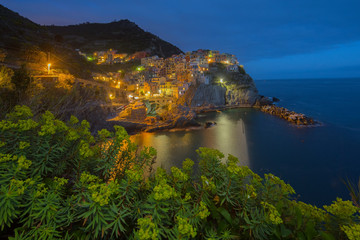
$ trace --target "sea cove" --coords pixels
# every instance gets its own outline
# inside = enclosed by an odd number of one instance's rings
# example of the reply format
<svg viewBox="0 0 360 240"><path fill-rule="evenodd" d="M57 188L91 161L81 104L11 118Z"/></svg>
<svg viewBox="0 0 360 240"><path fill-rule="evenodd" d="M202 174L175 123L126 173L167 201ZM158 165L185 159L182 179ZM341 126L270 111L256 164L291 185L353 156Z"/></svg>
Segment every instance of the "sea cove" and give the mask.
<svg viewBox="0 0 360 240"><path fill-rule="evenodd" d="M198 122L214 121L218 124L208 129L198 129L182 131L164 131L156 133L143 133L136 135L135 139L141 145L154 147L159 151L155 167L161 166L167 170L174 166L181 166L181 161L188 157L196 161L196 149L203 146L218 149L226 155L231 154L239 158L241 162L260 174L271 172L288 182L296 189L300 200L320 205L328 204L338 196L349 199L348 193L341 180L347 177L356 181L360 168L358 149L360 141L358 122L360 118L360 112L354 111L360 103L356 93L360 92L360 84L359 79L309 79L305 80L272 80L254 81L261 94L280 98L280 105L296 111L304 113L324 123L321 127L296 127L281 119L250 108L234 109L221 112L213 112L200 115Z"/></svg>

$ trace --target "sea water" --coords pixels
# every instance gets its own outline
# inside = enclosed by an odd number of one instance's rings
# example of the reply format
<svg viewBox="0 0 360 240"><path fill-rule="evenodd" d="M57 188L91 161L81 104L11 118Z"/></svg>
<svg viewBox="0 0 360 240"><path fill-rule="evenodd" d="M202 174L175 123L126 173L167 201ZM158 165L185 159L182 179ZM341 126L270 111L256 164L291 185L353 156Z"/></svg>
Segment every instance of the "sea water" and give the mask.
<svg viewBox="0 0 360 240"><path fill-rule="evenodd" d="M231 154L239 158L240 164L249 166L252 170L261 175L265 173L273 173L294 187L297 199L320 206L330 203L338 197L345 199L350 199L348 192L342 181L348 178L356 183L360 176L360 79L291 79L287 80L259 80L255 82L260 94L281 99L278 105L307 115L323 123L320 127L296 127L283 120L271 115L266 114L254 109L233 109L222 112L214 112L201 115L197 118L200 122L215 121L216 125L212 127L182 131L166 131L154 133L142 133L134 137L140 146L154 146L158 152L155 168L160 166L168 170L173 166L181 167L182 161L186 158L197 160L196 148L207 147L218 149L226 155Z"/></svg>

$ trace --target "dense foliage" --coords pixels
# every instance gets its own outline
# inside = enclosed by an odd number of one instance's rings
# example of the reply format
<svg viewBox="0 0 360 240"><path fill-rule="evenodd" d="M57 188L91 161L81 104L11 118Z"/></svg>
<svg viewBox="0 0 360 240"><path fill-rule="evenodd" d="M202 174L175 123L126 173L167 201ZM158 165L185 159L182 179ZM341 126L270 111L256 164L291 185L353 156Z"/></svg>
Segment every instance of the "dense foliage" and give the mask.
<svg viewBox="0 0 360 240"><path fill-rule="evenodd" d="M110 101L107 90L99 87L86 86L82 86L76 83L73 75L61 73L57 74L57 78L50 81L40 78L33 78L23 65L20 69L13 70L4 66L0 66L0 119L4 118L7 113L8 113L17 105L25 104L30 107L34 116L37 117L44 113L47 110L52 112L56 118L63 120L68 120L72 114L80 119L89 119L92 126L101 129L106 121L106 109L102 108L100 104L108 104ZM93 128L92 131L98 130Z"/></svg>
<svg viewBox="0 0 360 240"><path fill-rule="evenodd" d="M227 159L220 151L204 148L198 149L200 173L199 177L194 177L192 170L194 162L189 159L184 160L182 169L173 167L170 174L160 168L152 175L151 164L156 154L155 150L151 148L138 149L122 127L115 127L114 134L102 129L95 138L89 133L89 124L85 121L79 122L74 116L66 123L56 119L50 112L45 112L38 121L33 119L30 109L24 106L17 106L0 124L0 225L1 235L13 239L223 239L360 239L359 209L350 202L338 199L332 204L321 209L298 201L292 200L291 196L295 193L292 187L272 174L266 174L263 178L252 172L249 168L238 165L238 160L230 154Z"/></svg>
<svg viewBox="0 0 360 240"><path fill-rule="evenodd" d="M28 88L30 84L31 78L24 64L18 69L13 70L4 66L0 66L0 117L2 117L8 112L17 104L21 101L23 97L25 92Z"/></svg>

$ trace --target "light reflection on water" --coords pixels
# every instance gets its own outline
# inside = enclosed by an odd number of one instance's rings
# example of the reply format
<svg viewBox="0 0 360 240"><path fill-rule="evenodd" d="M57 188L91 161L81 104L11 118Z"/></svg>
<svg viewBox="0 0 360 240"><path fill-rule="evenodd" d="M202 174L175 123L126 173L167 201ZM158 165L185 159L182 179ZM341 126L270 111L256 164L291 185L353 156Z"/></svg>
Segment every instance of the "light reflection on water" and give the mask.
<svg viewBox="0 0 360 240"><path fill-rule="evenodd" d="M253 109L235 109L226 111L222 113L209 113L199 118L199 122L214 121L218 124L212 128L189 131L142 133L133 137L140 146L154 146L159 153L155 167L161 166L167 170L174 166L181 167L184 158L190 158L196 161L197 156L195 151L200 147L208 147L218 149L226 155L230 153L240 159L240 163L248 166L259 175L270 172L278 176L286 182L291 184L300 196L299 200L318 205L329 204L338 197L345 199L351 199L341 179L349 178L356 182L360 174L360 161L359 154L360 138L359 131L360 114L358 110L360 103L359 93L360 89L360 79L333 79L329 80L288 80L256 81L257 86L260 92L266 96L276 96L282 100L279 104L292 110L306 114L324 123L323 127L299 128L295 127L276 117L262 113Z"/></svg>
<svg viewBox="0 0 360 240"><path fill-rule="evenodd" d="M297 128L278 118L253 109L234 109L219 113L209 113L204 117L200 118L199 121L214 121L218 124L207 129L202 128L197 130L187 131L166 131L154 133L141 133L132 137L135 142L142 146L151 146L157 149L157 159L154 168L161 166L168 171L174 166L181 167L184 159L190 158L197 163L197 157L196 150L200 147L206 147L218 149L226 155L231 154L239 158L240 164L249 166L252 170L261 175L270 172L278 176L286 182L291 184L300 196L299 200L319 205L328 204L337 197L349 198L341 179L358 177L360 170L360 164L353 161L357 158L359 139L341 129L331 125L326 125L322 127ZM195 164L195 174L198 174L198 169Z"/></svg>
<svg viewBox="0 0 360 240"><path fill-rule="evenodd" d="M225 113L208 113L204 119L199 119L200 122L211 121L215 121L218 125L205 129L206 128L194 129L195 130L166 131L154 133L142 133L135 135L132 139L141 146L151 146L157 149L157 159L154 168L161 167L169 171L172 166L181 167L183 159L190 158L195 161L197 157L196 150L200 147L216 148L226 155L223 161L225 162L229 153L240 159L240 164L250 166L246 135L246 129L242 116L248 111L242 108L235 117Z"/></svg>

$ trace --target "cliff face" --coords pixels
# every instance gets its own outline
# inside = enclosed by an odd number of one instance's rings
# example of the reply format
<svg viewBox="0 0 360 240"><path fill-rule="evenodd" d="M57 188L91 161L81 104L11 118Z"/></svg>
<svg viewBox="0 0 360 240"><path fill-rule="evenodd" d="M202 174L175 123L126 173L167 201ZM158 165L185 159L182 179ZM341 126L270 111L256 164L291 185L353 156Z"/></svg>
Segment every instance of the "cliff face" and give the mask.
<svg viewBox="0 0 360 240"><path fill-rule="evenodd" d="M226 89L226 104L229 105L236 105L243 104L254 105L256 101L259 97L258 91L252 78L247 74L234 74L232 79L234 80L224 83L224 85Z"/></svg>
<svg viewBox="0 0 360 240"><path fill-rule="evenodd" d="M191 86L182 98L179 99L178 103L193 107L214 105L217 106L222 106L226 105L231 106L253 106L260 97L259 96L258 91L252 78L248 74L236 72L237 73L232 73L220 71L212 71L212 80L209 85L203 84L196 86ZM224 79L221 84L220 79Z"/></svg>
<svg viewBox="0 0 360 240"><path fill-rule="evenodd" d="M226 101L226 88L223 87L218 85L210 85L200 84L197 88L192 99L191 104L192 107L207 105L213 104L214 105L218 106L225 105Z"/></svg>

